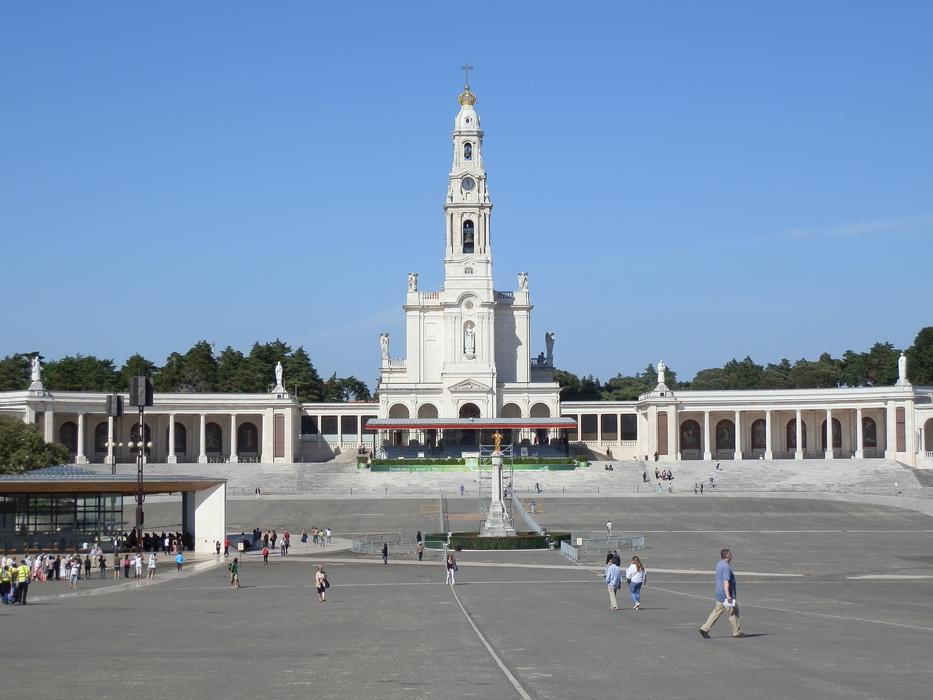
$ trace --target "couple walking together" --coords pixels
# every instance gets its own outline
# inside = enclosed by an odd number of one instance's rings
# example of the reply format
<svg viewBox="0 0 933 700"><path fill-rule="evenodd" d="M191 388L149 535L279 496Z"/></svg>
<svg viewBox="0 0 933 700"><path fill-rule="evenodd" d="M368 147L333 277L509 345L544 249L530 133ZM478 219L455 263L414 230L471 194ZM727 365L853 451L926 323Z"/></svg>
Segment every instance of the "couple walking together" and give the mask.
<svg viewBox="0 0 933 700"><path fill-rule="evenodd" d="M640 610L640 592L647 579L645 568L638 556L633 556L630 564L624 573L625 580L629 588L630 597L633 603L633 610ZM611 611L618 610L617 592L621 586L623 573L620 566L621 560L617 552L611 552L608 558L605 574L605 578L609 594Z"/></svg>

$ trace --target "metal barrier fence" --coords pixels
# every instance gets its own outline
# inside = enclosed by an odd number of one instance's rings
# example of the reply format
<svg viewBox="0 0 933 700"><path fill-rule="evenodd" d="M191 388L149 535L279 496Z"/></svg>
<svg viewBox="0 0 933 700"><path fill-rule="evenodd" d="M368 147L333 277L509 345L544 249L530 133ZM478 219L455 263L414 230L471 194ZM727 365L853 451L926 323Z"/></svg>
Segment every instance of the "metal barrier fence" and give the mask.
<svg viewBox="0 0 933 700"><path fill-rule="evenodd" d="M606 532L589 531L585 532L571 532L571 544L576 548L577 561L585 557L590 557L608 552L613 550L634 552L644 550L646 546L646 540L644 534L630 533L621 533L610 536Z"/></svg>
<svg viewBox="0 0 933 700"><path fill-rule="evenodd" d="M579 561L579 552L577 548L566 541L561 540L561 555L565 558L575 563Z"/></svg>
<svg viewBox="0 0 933 700"><path fill-rule="evenodd" d="M511 497L513 504L512 512L513 514L518 510L521 514L526 524L531 530L535 531L538 535L542 534L543 529L533 516L520 497L513 491L511 493Z"/></svg>

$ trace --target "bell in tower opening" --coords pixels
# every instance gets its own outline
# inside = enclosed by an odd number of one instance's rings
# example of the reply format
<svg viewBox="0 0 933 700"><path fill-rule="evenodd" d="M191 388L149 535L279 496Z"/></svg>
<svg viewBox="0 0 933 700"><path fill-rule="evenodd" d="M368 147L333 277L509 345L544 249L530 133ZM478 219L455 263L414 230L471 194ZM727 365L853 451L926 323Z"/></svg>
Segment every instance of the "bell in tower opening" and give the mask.
<svg viewBox="0 0 933 700"><path fill-rule="evenodd" d="M474 253L474 224L472 220L466 220L463 224L463 252L466 254L470 254Z"/></svg>

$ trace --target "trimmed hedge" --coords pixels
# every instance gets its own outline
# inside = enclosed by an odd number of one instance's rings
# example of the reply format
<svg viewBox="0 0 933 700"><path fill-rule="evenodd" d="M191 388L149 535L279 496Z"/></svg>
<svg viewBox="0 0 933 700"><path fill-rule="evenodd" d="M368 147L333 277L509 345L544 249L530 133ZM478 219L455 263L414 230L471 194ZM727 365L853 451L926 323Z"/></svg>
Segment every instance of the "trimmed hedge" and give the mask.
<svg viewBox="0 0 933 700"><path fill-rule="evenodd" d="M436 458L413 458L391 459L372 459L372 465L379 466L396 466L419 465L433 465L437 464L444 465L465 465L465 460L462 458L450 458L438 457Z"/></svg>
<svg viewBox="0 0 933 700"><path fill-rule="evenodd" d="M482 537L476 533L453 533L449 545L450 549L483 550L549 549L552 542L564 540L569 542L570 532L550 532L546 535L538 535L534 533L518 533L514 536L498 537ZM425 535L425 542L444 542L448 539L442 532Z"/></svg>

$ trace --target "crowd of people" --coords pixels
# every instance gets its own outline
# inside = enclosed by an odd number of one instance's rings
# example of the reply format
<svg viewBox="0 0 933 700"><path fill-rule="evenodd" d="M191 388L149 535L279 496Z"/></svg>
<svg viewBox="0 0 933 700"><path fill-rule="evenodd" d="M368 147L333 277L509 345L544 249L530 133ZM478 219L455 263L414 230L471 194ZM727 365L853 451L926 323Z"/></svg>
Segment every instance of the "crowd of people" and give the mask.
<svg viewBox="0 0 933 700"><path fill-rule="evenodd" d="M122 533L113 537L111 541L114 552L121 551L134 551L138 549L141 543L144 552L156 552L160 551L164 554L176 554L180 551L190 551L194 549L194 538L189 532L181 532L141 533L135 526L131 531Z"/></svg>
<svg viewBox="0 0 933 700"><path fill-rule="evenodd" d="M85 553L76 552L61 554L42 553L33 555L27 554L18 561L13 556L0 558L0 600L6 604L14 603L27 604L29 583L61 581L68 583L68 590L77 590L80 581L92 579L95 571L98 579L107 579L109 570L113 579L154 579L159 555L154 551L146 553L133 552L117 553L108 558L102 547L94 545ZM176 566L180 572L184 557L182 551L176 551Z"/></svg>

